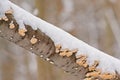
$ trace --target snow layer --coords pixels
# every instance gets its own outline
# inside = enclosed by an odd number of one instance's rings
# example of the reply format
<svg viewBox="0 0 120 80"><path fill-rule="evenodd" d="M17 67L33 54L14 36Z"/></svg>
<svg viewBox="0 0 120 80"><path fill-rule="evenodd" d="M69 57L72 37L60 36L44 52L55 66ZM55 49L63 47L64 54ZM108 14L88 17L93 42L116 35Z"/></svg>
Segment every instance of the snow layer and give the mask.
<svg viewBox="0 0 120 80"><path fill-rule="evenodd" d="M84 42L78 39L66 32L61 29L60 29L53 25L39 18L34 16L26 11L17 6L9 1L5 0L0 0L0 16L3 16L5 12L6 11L11 8L15 11L14 12L13 14L16 20L20 27L21 28L25 28L24 25L24 24L29 25L35 30L38 28L47 35L53 40L55 44L61 44L63 48L75 49L77 48L79 50L76 55L77 56L83 54L88 56L88 61L89 65L93 64L94 60L99 60L100 62L99 66L97 67L101 69L102 69L103 72L107 72L114 73L117 71L120 75L120 60L117 59L104 53L104 52L98 50L90 46Z"/></svg>

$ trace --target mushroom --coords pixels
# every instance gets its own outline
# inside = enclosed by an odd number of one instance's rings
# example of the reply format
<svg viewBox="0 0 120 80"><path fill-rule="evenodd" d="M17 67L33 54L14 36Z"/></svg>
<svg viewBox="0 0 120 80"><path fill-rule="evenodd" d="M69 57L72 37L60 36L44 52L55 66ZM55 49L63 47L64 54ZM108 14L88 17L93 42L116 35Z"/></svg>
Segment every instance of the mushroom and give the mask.
<svg viewBox="0 0 120 80"><path fill-rule="evenodd" d="M5 15L2 19L5 21L8 21L8 19Z"/></svg>
<svg viewBox="0 0 120 80"><path fill-rule="evenodd" d="M76 60L76 63L81 66L86 67L84 68L88 67L87 61L87 57L82 55L78 57L80 58Z"/></svg>
<svg viewBox="0 0 120 80"><path fill-rule="evenodd" d="M38 39L33 36L30 41L32 43L30 44L34 44L37 43Z"/></svg>
<svg viewBox="0 0 120 80"><path fill-rule="evenodd" d="M25 32L27 32L27 30L23 29L19 29L18 32L21 36L25 36Z"/></svg>
<svg viewBox="0 0 120 80"><path fill-rule="evenodd" d="M59 53L61 48L61 45L59 44L55 46L56 48L56 53Z"/></svg>
<svg viewBox="0 0 120 80"><path fill-rule="evenodd" d="M99 75L102 79L107 80L115 79L116 78L115 74L105 73L100 75Z"/></svg>
<svg viewBox="0 0 120 80"><path fill-rule="evenodd" d="M97 71L92 71L94 72L90 72L86 74L86 77L98 77L99 76L101 72Z"/></svg>
<svg viewBox="0 0 120 80"><path fill-rule="evenodd" d="M5 14L12 14L14 12L12 11L14 10L10 9L6 11Z"/></svg>
<svg viewBox="0 0 120 80"><path fill-rule="evenodd" d="M95 60L93 65L89 67L89 71L95 71L97 66L99 65L99 61L96 60L96 62Z"/></svg>
<svg viewBox="0 0 120 80"><path fill-rule="evenodd" d="M16 28L15 27L15 24L14 26L13 21L11 21L10 25L9 23L9 28L12 29Z"/></svg>

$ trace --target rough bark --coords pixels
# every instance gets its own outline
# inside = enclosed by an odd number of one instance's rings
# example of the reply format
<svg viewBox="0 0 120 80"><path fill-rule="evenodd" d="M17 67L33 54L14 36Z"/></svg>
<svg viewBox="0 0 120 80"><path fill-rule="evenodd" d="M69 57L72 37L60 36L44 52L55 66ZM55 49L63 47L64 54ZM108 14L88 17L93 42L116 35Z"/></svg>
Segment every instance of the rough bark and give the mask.
<svg viewBox="0 0 120 80"><path fill-rule="evenodd" d="M56 65L54 66L58 66L58 67L63 69L65 71L72 74L73 75L77 77L81 80L83 80L84 79L86 74L88 71L88 69L83 67L76 64L76 60L75 55L73 55L70 57L62 57L58 55L60 54L55 53L55 46L53 41L45 34L38 29L39 30L33 30L30 25L25 25L25 26L27 30L26 35L24 37L19 35L18 32L19 26L12 15L10 14L4 14L7 16L8 20L8 21L1 20L0 23L0 37L3 37L5 39L9 40L9 41L14 43L22 47L31 52L32 52L41 57L45 60L51 62L49 63ZM31 39L33 35L35 35L37 39L41 40L39 41L35 44L31 44L30 42L30 38ZM15 25L15 28L10 30L9 25L12 20ZM112 79L115 80L120 80L120 78L116 78L118 79ZM103 80L101 79L99 78L99 80ZM92 79L95 80L95 79L96 78ZM98 80L98 77L97 78Z"/></svg>

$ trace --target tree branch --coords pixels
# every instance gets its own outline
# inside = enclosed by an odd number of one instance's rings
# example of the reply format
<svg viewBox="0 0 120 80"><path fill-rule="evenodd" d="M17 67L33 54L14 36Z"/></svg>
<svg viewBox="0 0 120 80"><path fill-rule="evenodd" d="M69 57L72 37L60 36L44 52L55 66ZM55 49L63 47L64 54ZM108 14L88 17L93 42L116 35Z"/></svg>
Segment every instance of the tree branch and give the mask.
<svg viewBox="0 0 120 80"><path fill-rule="evenodd" d="M11 42L12 42L24 48L33 53L34 53L39 56L46 60L48 60L50 63L55 65L65 70L65 71L70 73L76 76L79 76L80 79L83 79L84 78L87 71L87 69L86 69L82 67L81 67L74 62L76 61L74 56L76 55L69 57L71 58L62 57L55 53L55 46L53 42L49 37L39 30L39 29L35 31L36 30L34 30L28 25L24 26L26 27L28 31L27 31L25 36L24 37L19 35L18 30L19 27L13 16L10 14L6 14L6 15L8 19L8 21L1 20L0 23L0 37L1 37L10 41ZM31 39L33 35L37 36L37 39L41 40L35 44L31 44L30 42L30 38ZM9 25L11 22L12 20L15 25L15 28L14 29L10 29L9 26ZM75 69L78 68L78 70Z"/></svg>
<svg viewBox="0 0 120 80"><path fill-rule="evenodd" d="M116 72L115 76L108 73L107 74L103 74L100 72L96 70L96 68L98 65L98 63L94 63L96 64L92 66L93 68L91 69L89 65L86 63L86 59L85 56L84 56L77 58L76 59L76 55L72 53L76 53L78 51L72 51L68 49L66 50L62 50L60 45L55 46L54 41L48 36L39 29L35 30L32 29L32 26L24 24L27 31L21 33L23 34L20 34L19 31L19 25L12 14L12 13L7 12L6 14L5 12L5 17L1 18L0 21L0 37L3 37L5 39L9 40L9 41L14 43L22 47L31 52L32 52L41 57L47 61L48 61L52 64L61 68L65 71L70 73L75 76L79 77L80 80L84 80L82 79L89 80L97 80L95 79L102 80L120 80L120 75ZM79 59L81 60L79 62L75 62ZM12 26L9 24L13 24Z"/></svg>

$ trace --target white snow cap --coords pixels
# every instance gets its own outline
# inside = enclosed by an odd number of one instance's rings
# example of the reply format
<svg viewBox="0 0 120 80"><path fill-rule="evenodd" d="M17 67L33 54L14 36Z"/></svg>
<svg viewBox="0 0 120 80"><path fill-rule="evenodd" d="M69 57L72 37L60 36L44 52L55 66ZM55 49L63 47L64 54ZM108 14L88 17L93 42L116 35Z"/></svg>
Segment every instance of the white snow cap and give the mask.
<svg viewBox="0 0 120 80"><path fill-rule="evenodd" d="M68 33L45 21L37 17L36 17L24 10L7 0L0 0L0 15L4 15L4 14L7 9L12 8L14 11L13 15L15 18L20 27L21 28L25 28L24 24L29 25L35 30L38 28L47 35L53 40L55 44L61 44L63 48L75 49L77 48L79 50L76 55L76 56L79 55L84 54L82 55L87 55L88 57L88 63L89 65L93 64L95 60L99 60L100 62L99 66L97 67L100 68L103 72L107 72L114 73L117 71L120 75L120 60L117 59L104 53L104 52L98 50L90 46L84 42L74 37Z"/></svg>

